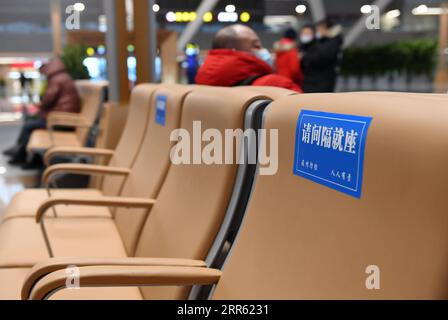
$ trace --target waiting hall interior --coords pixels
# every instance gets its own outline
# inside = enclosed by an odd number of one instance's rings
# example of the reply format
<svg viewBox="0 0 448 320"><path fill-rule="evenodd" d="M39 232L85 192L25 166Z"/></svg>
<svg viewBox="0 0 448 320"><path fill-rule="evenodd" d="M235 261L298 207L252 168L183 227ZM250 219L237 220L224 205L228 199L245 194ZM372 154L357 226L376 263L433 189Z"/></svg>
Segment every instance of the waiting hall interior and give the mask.
<svg viewBox="0 0 448 320"><path fill-rule="evenodd" d="M0 0L0 300L444 300L448 299L448 200L446 196L448 152L448 0L181 0Z"/></svg>

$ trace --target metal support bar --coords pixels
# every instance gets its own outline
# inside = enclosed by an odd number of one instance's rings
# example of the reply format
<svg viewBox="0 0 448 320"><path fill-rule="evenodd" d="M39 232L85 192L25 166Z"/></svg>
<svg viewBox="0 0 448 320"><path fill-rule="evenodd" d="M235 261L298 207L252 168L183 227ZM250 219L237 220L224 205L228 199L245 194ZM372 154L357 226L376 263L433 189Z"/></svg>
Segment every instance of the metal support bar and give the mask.
<svg viewBox="0 0 448 320"><path fill-rule="evenodd" d="M369 14L367 14L362 16L347 34L345 38L344 47L344 48L348 47L354 43L367 29L366 24L366 20L369 16ZM392 1L393 0L376 0L372 5L377 6L379 9L380 14Z"/></svg>
<svg viewBox="0 0 448 320"><path fill-rule="evenodd" d="M127 35L124 0L103 0L105 12L107 19L106 46L107 46L107 60L109 87L109 101L118 103L127 101L129 97L129 91L127 71L127 54L126 50L127 42Z"/></svg>
<svg viewBox="0 0 448 320"><path fill-rule="evenodd" d="M135 53L137 60L137 83L146 83L155 81L155 61L157 49L157 27L155 14L152 8L155 3L155 0L134 0L134 21Z"/></svg>
<svg viewBox="0 0 448 320"><path fill-rule="evenodd" d="M178 41L177 51L182 52L186 46L196 34L200 28L203 23L203 17L205 13L209 11L213 11L219 0L203 0L200 4L197 10L197 19L189 23L184 31L180 37Z"/></svg>
<svg viewBox="0 0 448 320"><path fill-rule="evenodd" d="M318 22L326 18L325 6L322 0L309 0L308 3L310 7L312 16L314 22Z"/></svg>
<svg viewBox="0 0 448 320"><path fill-rule="evenodd" d="M118 62L118 51L116 38L117 31L115 11L116 4L115 1L104 0L104 7L107 20L106 44L107 48L107 66L109 85L109 101L116 102L120 102L120 91L119 89L120 85L119 81Z"/></svg>
<svg viewBox="0 0 448 320"><path fill-rule="evenodd" d="M53 50L54 56L59 56L62 52L62 33L61 29L62 25L61 10L61 4L60 0L52 0L51 3L51 14L52 30L53 46Z"/></svg>
<svg viewBox="0 0 448 320"><path fill-rule="evenodd" d="M149 48L149 56L150 82L155 82L156 77L155 68L155 62L157 51L157 26L156 15L152 8L155 4L155 0L148 0L149 2L148 22Z"/></svg>

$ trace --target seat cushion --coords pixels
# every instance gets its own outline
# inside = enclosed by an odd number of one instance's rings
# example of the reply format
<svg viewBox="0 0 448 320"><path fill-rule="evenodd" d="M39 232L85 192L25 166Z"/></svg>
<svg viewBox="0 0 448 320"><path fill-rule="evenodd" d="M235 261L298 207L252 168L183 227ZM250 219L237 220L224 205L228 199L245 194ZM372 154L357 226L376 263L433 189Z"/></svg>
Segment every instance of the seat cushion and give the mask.
<svg viewBox="0 0 448 320"><path fill-rule="evenodd" d="M16 194L5 210L3 217L3 220L15 217L29 217L34 218L39 205L48 198L47 189L28 189ZM55 206L57 217L111 217L111 213L109 209L105 207ZM95 197L102 196L101 191L96 189L51 189L51 196L66 196L70 197L89 196ZM46 215L46 217L55 217L52 209Z"/></svg>
<svg viewBox="0 0 448 320"><path fill-rule="evenodd" d="M29 268L5 268L7 269L0 268L0 284L1 282L0 291L0 300L21 300L21 291L22 285L24 281L30 270Z"/></svg>
<svg viewBox="0 0 448 320"><path fill-rule="evenodd" d="M66 289L58 291L54 295L50 297L50 300L142 300L143 298L140 291L138 287L110 287L106 288L92 288L70 289Z"/></svg>
<svg viewBox="0 0 448 320"><path fill-rule="evenodd" d="M142 297L139 289L134 287L124 287L122 288L98 288L66 289L56 292L54 295L50 297L50 300L141 300ZM22 286L31 268L0 268L0 300L21 300L21 292Z"/></svg>
<svg viewBox="0 0 448 320"><path fill-rule="evenodd" d="M57 219L46 219L45 226L53 253L55 257L68 257L72 256L79 257L128 257L120 236L115 224L114 220L107 218L83 218L81 219L75 218Z"/></svg>
<svg viewBox="0 0 448 320"><path fill-rule="evenodd" d="M50 257L40 228L33 219L27 218L16 218L7 220L0 224L0 267L31 267L37 262L42 261Z"/></svg>
<svg viewBox="0 0 448 320"><path fill-rule="evenodd" d="M81 219L75 218L53 218L45 220L45 228L54 257L126 257L127 255L113 220L108 218L85 218ZM28 218L15 218L4 221L0 226L0 267L30 267L37 263L45 260L50 257L49 251L42 233L41 226L32 219Z"/></svg>
<svg viewBox="0 0 448 320"><path fill-rule="evenodd" d="M52 147L58 146L71 147L81 147L82 145L79 140L75 132L71 132L53 131L51 139L50 135L48 130L34 130L27 146L27 150L31 152L41 152L42 150L46 150Z"/></svg>

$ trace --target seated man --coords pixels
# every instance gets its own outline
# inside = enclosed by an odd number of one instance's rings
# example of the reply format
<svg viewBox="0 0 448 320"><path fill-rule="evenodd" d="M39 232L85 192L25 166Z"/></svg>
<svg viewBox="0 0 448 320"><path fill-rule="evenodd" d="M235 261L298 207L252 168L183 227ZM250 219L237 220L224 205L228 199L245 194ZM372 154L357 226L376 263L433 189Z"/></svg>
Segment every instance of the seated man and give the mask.
<svg viewBox="0 0 448 320"><path fill-rule="evenodd" d="M26 147L31 135L34 130L46 128L46 118L50 112L55 111L79 113L80 109L80 99L76 88L74 82L66 70L62 61L58 57L41 67L40 71L47 79L47 88L38 107L38 112L36 116L26 118L18 139L16 146L5 151L4 154L12 157L8 164L15 165L23 165L23 168L34 167L26 165Z"/></svg>
<svg viewBox="0 0 448 320"><path fill-rule="evenodd" d="M272 63L270 53L264 49L258 36L252 29L246 26L236 24L224 28L217 33L213 42L213 48L209 53L203 65L199 70L196 79L197 84L217 86L240 86L244 85L265 86L272 86L281 87L299 92L302 92L301 88L290 79L274 73L274 71L270 64Z"/></svg>

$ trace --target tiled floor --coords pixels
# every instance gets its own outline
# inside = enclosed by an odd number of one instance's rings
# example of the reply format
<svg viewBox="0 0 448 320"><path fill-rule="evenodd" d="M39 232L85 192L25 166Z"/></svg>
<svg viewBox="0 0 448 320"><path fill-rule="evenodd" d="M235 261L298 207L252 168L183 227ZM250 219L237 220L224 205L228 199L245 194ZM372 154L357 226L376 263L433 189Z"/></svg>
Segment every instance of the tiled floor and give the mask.
<svg viewBox="0 0 448 320"><path fill-rule="evenodd" d="M34 171L24 171L17 167L14 167L7 164L9 159L1 154L0 155L0 217L2 216L4 208L5 208L15 194L27 187L32 187L36 185L37 181L37 173ZM0 121L0 153L4 150L12 146L15 142L19 133L21 124L20 121L12 121L2 122ZM8 115L3 114L4 118ZM0 112L0 119L2 115Z"/></svg>

